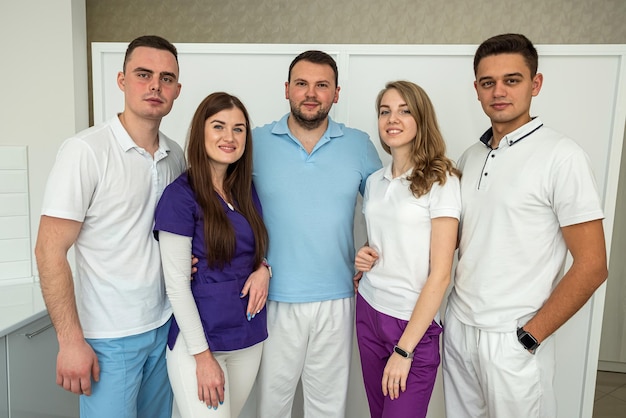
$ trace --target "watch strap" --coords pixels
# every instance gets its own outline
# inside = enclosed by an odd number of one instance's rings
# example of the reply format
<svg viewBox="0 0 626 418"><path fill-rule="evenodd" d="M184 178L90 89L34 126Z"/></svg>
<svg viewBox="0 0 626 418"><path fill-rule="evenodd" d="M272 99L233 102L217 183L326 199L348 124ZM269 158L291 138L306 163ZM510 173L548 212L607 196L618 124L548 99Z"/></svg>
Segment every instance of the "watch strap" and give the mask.
<svg viewBox="0 0 626 418"><path fill-rule="evenodd" d="M534 336L525 330L521 326L517 330L517 334L518 340L523 347L530 352L531 352L533 355L540 344Z"/></svg>
<svg viewBox="0 0 626 418"><path fill-rule="evenodd" d="M405 358L409 359L413 359L414 355L414 352L410 352L410 353L396 345L395 345L393 351L394 349L394 352Z"/></svg>

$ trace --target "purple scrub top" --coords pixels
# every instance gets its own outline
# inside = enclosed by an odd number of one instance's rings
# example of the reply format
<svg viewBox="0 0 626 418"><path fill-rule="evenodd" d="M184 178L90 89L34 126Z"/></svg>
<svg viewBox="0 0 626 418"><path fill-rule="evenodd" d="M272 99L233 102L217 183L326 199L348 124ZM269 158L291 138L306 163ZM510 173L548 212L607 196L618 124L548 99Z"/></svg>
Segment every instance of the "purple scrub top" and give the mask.
<svg viewBox="0 0 626 418"><path fill-rule="evenodd" d="M155 238L158 239L158 231L164 231L192 238L192 252L199 260L196 266L198 270L193 276L191 283L191 290L198 308L207 341L211 351L230 351L249 347L267 339L266 312L265 308L249 322L246 311L249 297L239 298L247 277L254 271L255 241L252 229L248 221L240 212L231 210L220 198L224 212L234 228L236 239L235 253L231 261L222 268L208 267L204 234L203 213L189 184L187 173L183 173L165 189L156 209L154 230ZM179 332L179 327L174 316L168 339L168 347L173 348ZM253 201L258 210L262 213L260 202L253 185L252 192Z"/></svg>

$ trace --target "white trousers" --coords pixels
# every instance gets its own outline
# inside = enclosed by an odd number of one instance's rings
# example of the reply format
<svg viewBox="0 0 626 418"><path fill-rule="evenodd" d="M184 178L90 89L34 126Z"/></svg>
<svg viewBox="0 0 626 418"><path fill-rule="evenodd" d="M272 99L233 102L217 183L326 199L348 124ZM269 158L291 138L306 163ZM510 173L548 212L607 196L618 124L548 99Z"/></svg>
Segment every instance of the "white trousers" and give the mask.
<svg viewBox="0 0 626 418"><path fill-rule="evenodd" d="M204 417L215 418L237 418L241 411L249 395L255 380L259 366L264 343L260 343L244 349L227 352L213 352L214 356L222 368L225 379L225 389L224 404L218 406L217 410L210 409L198 397L198 391L195 358L188 353L184 338L180 333L172 351L168 347L166 356L168 373L174 395L173 418L200 418Z"/></svg>
<svg viewBox="0 0 626 418"><path fill-rule="evenodd" d="M549 338L540 345L533 356L518 341L516 330L509 332L489 332L463 324L448 310L445 317L443 347L443 369L445 405L448 417L463 418L556 418L556 400L553 387L555 367L555 357L554 338Z"/></svg>
<svg viewBox="0 0 626 418"><path fill-rule="evenodd" d="M295 391L301 377L304 400L304 416L312 418L345 418L345 413L354 324L354 297L335 300L305 303L290 303L267 301L269 337L266 341L257 383L258 418L290 418Z"/></svg>

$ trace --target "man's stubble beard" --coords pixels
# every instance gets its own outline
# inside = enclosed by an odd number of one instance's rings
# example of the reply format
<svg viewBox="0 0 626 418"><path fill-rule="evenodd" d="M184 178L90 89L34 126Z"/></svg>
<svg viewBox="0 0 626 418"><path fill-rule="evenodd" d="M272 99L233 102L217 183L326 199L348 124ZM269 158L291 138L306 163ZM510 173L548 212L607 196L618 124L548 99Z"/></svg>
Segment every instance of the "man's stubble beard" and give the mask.
<svg viewBox="0 0 626 418"><path fill-rule="evenodd" d="M307 119L302 113L298 107L291 104L291 113L296 123L306 129L311 130L318 128L321 124L325 122L328 116L329 111L325 111L322 107L313 118Z"/></svg>

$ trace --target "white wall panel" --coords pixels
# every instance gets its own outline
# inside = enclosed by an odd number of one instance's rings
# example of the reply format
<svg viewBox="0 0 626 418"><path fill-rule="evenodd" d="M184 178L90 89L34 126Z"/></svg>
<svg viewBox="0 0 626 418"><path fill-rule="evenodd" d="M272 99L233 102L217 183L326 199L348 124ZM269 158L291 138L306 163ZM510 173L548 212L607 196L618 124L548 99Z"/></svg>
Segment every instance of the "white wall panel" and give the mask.
<svg viewBox="0 0 626 418"><path fill-rule="evenodd" d="M31 260L30 215L28 188L28 163L26 146L0 146L0 285L17 280L32 278Z"/></svg>
<svg viewBox="0 0 626 418"><path fill-rule="evenodd" d="M239 96L249 110L254 125L258 126L279 118L289 110L283 91L289 63L299 53L307 49L321 49L336 57L339 68L340 97L331 114L334 119L369 133L384 162L390 159L379 147L374 102L377 93L389 80L406 79L423 86L432 99L451 157L455 159L488 128L489 122L476 99L472 63L476 45L346 45L236 44L178 44L182 91L171 113L162 122L162 131L184 146L189 123L198 103L212 91L225 91ZM615 212L617 188L626 114L626 72L623 64L626 57L626 45L537 45L540 56L539 69L545 76L542 91L533 102L532 114L540 116L546 125L570 135L589 154L604 204L606 243L610 249ZM605 289L604 285L576 316L557 332L558 364L556 386L560 418L589 417L592 410ZM123 96L114 82L121 65L126 43L94 43L92 48L94 119L97 124L123 110ZM442 399L439 382L431 403L429 417L443 417ZM351 405L363 401L362 383L353 378L349 391ZM363 242L362 222L357 219L356 242ZM350 417L363 417L363 410L349 411Z"/></svg>

